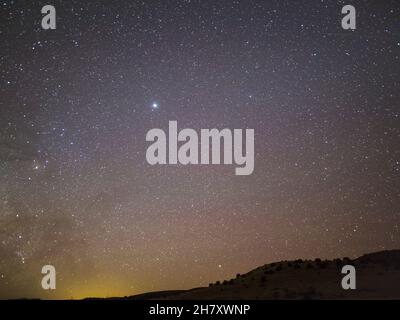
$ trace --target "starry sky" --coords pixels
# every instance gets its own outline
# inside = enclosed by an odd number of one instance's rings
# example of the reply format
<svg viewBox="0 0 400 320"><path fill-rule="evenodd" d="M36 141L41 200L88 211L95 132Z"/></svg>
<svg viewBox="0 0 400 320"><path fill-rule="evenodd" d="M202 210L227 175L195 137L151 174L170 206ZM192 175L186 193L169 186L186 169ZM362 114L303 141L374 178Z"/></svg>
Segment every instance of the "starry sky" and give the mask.
<svg viewBox="0 0 400 320"><path fill-rule="evenodd" d="M351 1L357 10L357 30L351 31L341 29L343 1L170 0L166 1L40 1L2 0L0 7L0 297L80 298L90 296L121 296L156 290L190 288L233 277L266 263L286 259L352 257L373 251L400 248L400 118L400 3L396 1ZM250 176L235 176L234 165L149 165L146 161L146 133L153 128L168 129L168 121L178 120L178 128L255 129L255 170ZM49 292L41 288L41 267L47 264L55 265L57 273L57 289ZM57 15L57 30L43 30L41 8L47 4L55 5Z"/></svg>

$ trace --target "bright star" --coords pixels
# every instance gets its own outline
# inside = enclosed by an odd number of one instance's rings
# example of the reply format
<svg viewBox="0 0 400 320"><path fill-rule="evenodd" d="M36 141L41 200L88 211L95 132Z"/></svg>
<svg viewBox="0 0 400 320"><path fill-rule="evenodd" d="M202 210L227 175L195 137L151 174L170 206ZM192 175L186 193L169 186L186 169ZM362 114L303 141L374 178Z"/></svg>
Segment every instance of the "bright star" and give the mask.
<svg viewBox="0 0 400 320"><path fill-rule="evenodd" d="M152 105L152 109L158 109L159 106L158 103L153 103Z"/></svg>

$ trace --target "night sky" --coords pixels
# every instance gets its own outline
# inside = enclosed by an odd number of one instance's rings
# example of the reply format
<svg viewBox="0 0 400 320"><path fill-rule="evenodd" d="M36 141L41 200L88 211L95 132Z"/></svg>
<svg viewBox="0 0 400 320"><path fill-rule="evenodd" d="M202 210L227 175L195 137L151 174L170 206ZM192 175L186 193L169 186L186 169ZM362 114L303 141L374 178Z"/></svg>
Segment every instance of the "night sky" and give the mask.
<svg viewBox="0 0 400 320"><path fill-rule="evenodd" d="M357 27L355 31L343 30L341 24L343 1L199 1L42 1L2 0L0 8L0 297L80 298L88 296L121 296L156 290L190 288L229 278L269 262L297 258L316 258L353 257L373 251L400 248L400 64L400 1L350 1L357 8ZM168 130L168 121L178 121L178 128L255 129L255 170L250 176L234 175L235 165L149 165L146 160L146 133L153 128ZM57 269L57 289L51 292L41 289L41 267L48 263ZM43 30L41 8L47 4L53 4L57 11L57 30Z"/></svg>

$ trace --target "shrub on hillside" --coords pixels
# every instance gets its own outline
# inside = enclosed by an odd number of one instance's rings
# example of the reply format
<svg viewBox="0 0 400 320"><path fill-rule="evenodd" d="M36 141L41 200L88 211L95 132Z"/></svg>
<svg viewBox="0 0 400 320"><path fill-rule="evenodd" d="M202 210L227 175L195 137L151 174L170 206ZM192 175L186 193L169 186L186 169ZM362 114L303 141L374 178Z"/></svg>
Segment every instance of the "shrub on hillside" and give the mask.
<svg viewBox="0 0 400 320"><path fill-rule="evenodd" d="M334 262L337 266L341 266L342 264L342 260L340 259L335 259Z"/></svg>

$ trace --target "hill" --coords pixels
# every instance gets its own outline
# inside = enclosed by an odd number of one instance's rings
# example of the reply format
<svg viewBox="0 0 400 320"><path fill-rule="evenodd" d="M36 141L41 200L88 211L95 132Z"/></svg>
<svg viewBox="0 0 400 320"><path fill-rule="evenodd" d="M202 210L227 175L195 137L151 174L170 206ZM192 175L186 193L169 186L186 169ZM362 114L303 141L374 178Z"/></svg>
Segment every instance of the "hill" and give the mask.
<svg viewBox="0 0 400 320"><path fill-rule="evenodd" d="M210 284L209 287L205 287L179 291L169 291L126 297L128 299L169 299L176 300L181 299L185 300L204 299L400 299L400 250L392 250L367 254L352 260L348 258L329 260L305 260L281 261L264 265L242 275L238 274L236 278ZM356 269L356 276L357 290L344 290L341 286L341 281L344 276L341 272L342 267L347 264L354 265Z"/></svg>

